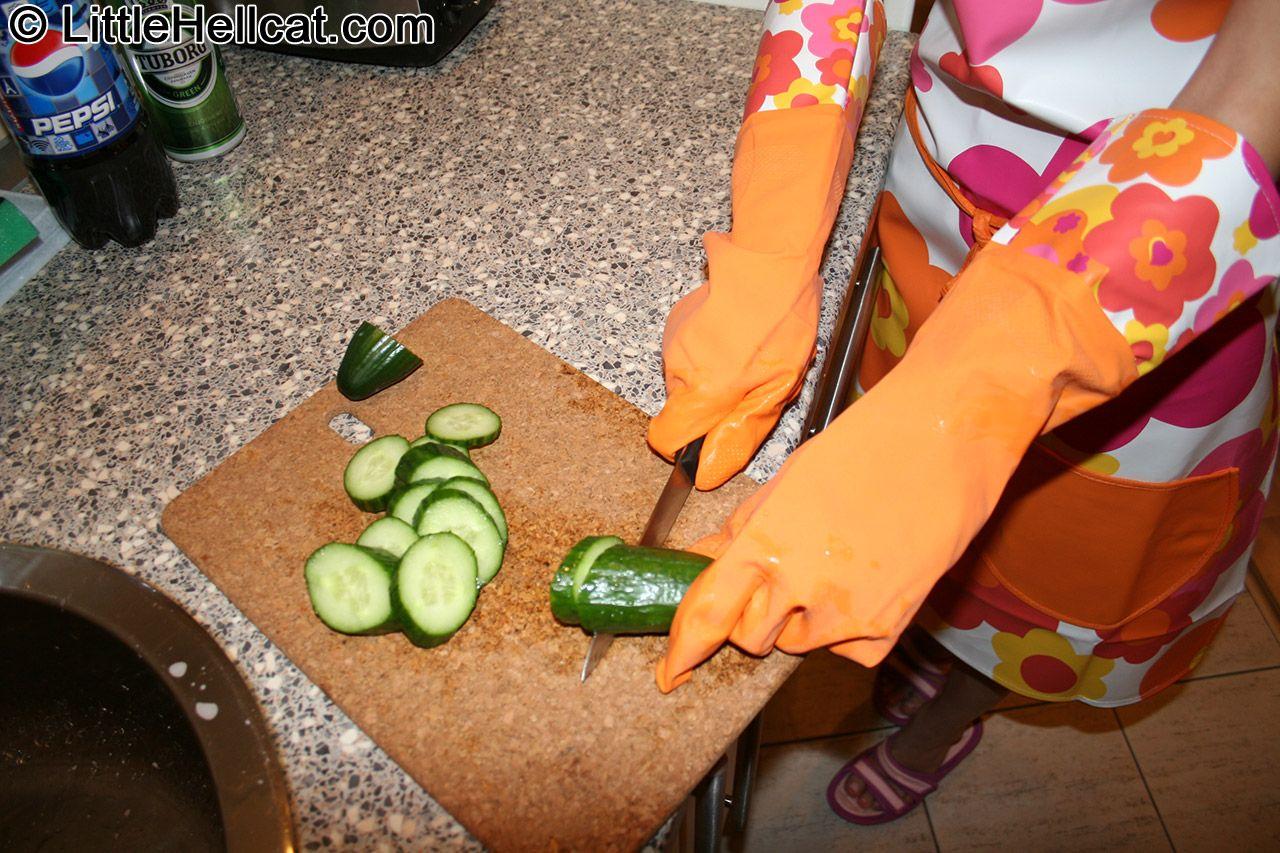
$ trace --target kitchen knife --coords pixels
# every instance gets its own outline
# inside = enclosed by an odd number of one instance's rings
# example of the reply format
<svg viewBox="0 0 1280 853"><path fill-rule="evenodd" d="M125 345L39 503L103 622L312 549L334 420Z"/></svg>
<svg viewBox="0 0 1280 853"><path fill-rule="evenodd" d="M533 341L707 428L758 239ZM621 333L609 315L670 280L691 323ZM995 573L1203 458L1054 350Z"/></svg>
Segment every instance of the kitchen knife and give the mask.
<svg viewBox="0 0 1280 853"><path fill-rule="evenodd" d="M693 488L704 438L700 437L691 442L677 453L671 473L651 514L639 544L648 547L660 547L664 544L688 497ZM594 632L581 670L581 681L585 682L612 644L615 634Z"/></svg>

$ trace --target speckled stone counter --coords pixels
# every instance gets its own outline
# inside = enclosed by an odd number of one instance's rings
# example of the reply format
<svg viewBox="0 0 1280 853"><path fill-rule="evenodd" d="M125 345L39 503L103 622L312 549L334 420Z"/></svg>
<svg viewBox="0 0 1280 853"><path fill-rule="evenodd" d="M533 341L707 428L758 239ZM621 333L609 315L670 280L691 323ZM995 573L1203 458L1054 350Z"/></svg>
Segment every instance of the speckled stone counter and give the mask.
<svg viewBox="0 0 1280 853"><path fill-rule="evenodd" d="M759 13L673 0L505 0L455 54L434 69L392 71L229 50L227 63L250 130L246 142L220 162L176 167L183 208L142 251L66 249L0 310L0 539L78 551L126 568L172 596L206 625L236 661L265 709L290 779L303 848L473 848L475 842L284 658L158 530L160 512L170 500L331 378L349 334L362 318L397 329L445 296L465 297L652 414L663 397L659 347L663 320L674 300L698 281L703 231L727 226L732 147L758 33ZM894 34L888 42L825 272L829 284L822 329L829 329L884 167L907 76L908 37ZM775 469L798 434L800 415L792 411L751 469L760 478Z"/></svg>

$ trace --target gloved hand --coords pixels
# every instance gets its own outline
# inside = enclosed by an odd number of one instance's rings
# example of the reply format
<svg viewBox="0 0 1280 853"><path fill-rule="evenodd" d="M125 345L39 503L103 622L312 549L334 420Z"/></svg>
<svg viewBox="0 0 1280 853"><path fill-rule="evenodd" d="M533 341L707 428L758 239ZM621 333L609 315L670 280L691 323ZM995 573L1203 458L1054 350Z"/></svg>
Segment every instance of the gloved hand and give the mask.
<svg viewBox="0 0 1280 853"><path fill-rule="evenodd" d="M823 646L871 666L886 655L936 580L956 561L991 513L1007 481L1033 438L1116 394L1137 376L1131 347L1100 311L1088 282L1053 263L995 243L979 253L920 332L900 364L828 428L796 450L769 484L738 508L722 531L693 547L718 559L693 583L672 625L668 654L657 666L657 683L665 693L687 679L690 670L729 640L750 653L764 654L774 646L796 653Z"/></svg>
<svg viewBox="0 0 1280 853"><path fill-rule="evenodd" d="M1253 274L1280 266L1280 199L1256 152L1231 128L1184 110L1151 110L1114 121L1080 157L973 257L895 368L821 434L796 451L771 482L738 509L722 531L693 547L718 559L691 587L673 622L667 657L656 667L659 687L668 692L727 639L749 652L806 651L822 646L869 666L882 660L938 578L956 561L986 520L1031 441L1115 395L1272 281Z"/></svg>
<svg viewBox="0 0 1280 853"><path fill-rule="evenodd" d="M744 467L778 419L782 408L796 396L814 351L823 285L818 273L825 243L838 209L852 153L852 137L842 107L830 105L753 113L745 122L738 139L733 178L733 227L731 233L710 232L704 237L709 279L677 303L667 320L663 352L668 398L662 411L652 420L647 438L655 450L670 459L691 440L706 434L696 481L698 489L716 488Z"/></svg>

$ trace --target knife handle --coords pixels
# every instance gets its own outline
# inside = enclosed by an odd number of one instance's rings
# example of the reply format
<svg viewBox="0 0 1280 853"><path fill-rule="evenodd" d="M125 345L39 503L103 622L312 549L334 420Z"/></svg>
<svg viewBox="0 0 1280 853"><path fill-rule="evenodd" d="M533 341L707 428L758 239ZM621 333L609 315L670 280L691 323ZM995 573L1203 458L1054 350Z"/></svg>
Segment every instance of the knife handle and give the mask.
<svg viewBox="0 0 1280 853"><path fill-rule="evenodd" d="M705 440L705 435L695 439L678 451L674 459L674 466L679 469L688 479L690 483L695 481L699 465L701 451Z"/></svg>

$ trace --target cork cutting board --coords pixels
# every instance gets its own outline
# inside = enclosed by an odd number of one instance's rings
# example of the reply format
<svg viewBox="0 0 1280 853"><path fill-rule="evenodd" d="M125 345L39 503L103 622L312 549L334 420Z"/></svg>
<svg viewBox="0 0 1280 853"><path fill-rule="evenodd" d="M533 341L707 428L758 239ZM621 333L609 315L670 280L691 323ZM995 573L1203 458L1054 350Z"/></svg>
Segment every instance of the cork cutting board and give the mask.
<svg viewBox="0 0 1280 853"><path fill-rule="evenodd" d="M450 299L435 306L397 335L426 362L411 378L365 402L350 403L330 383L172 502L162 517L163 530L228 597L365 731L476 837L493 849L626 850L637 848L659 827L795 667L799 659L777 654L760 661L726 648L690 682L667 697L656 691L652 672L666 639L621 637L585 686L577 678L588 639L582 630L560 626L550 615L546 587L563 553L584 534L614 533L636 541L671 468L645 448L645 415L581 373L464 301ZM503 437L494 445L474 452L510 519L510 543L501 573L484 589L469 623L444 647L418 650L400 635L349 638L327 630L311 613L301 572L308 553L329 540L352 541L372 518L354 508L341 489L342 470L355 448L329 428L333 416L349 411L380 434L421 435L426 414L456 400L485 403L503 417ZM715 493L694 493L670 539L677 547L713 530L755 484L741 477Z"/></svg>

